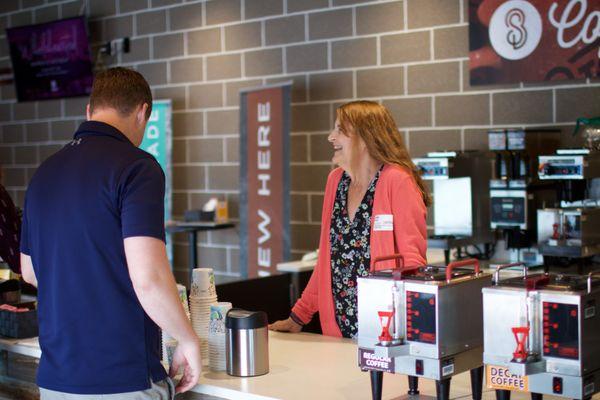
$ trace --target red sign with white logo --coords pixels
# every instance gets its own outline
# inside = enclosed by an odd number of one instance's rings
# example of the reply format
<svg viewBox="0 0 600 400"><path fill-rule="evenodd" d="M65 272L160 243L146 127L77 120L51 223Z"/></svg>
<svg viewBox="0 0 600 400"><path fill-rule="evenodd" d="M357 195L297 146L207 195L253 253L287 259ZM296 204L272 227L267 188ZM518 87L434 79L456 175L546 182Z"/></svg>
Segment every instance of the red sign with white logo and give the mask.
<svg viewBox="0 0 600 400"><path fill-rule="evenodd" d="M600 76L600 0L469 0L470 76L471 85L595 78Z"/></svg>

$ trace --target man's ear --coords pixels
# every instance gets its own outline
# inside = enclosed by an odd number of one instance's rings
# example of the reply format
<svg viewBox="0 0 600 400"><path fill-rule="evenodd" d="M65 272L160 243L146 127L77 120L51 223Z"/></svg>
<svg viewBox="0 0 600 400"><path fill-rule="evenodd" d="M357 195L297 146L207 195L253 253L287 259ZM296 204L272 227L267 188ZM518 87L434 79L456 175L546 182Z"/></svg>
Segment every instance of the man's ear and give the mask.
<svg viewBox="0 0 600 400"><path fill-rule="evenodd" d="M138 123L140 124L144 124L148 121L147 120L146 116L149 105L146 103L144 103L139 110L137 115Z"/></svg>
<svg viewBox="0 0 600 400"><path fill-rule="evenodd" d="M86 117L88 121L91 120L90 104L88 103L86 106Z"/></svg>

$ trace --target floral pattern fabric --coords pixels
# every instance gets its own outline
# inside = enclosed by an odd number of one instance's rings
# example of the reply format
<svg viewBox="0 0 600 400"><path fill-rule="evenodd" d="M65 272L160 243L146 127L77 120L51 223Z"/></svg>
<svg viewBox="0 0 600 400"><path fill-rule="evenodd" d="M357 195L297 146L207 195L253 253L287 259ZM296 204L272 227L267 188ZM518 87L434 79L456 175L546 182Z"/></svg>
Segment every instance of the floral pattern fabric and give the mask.
<svg viewBox="0 0 600 400"><path fill-rule="evenodd" d="M20 273L20 252L19 248L20 236L20 218L16 209L9 195L2 185L0 185L0 259L7 263L12 271L16 273Z"/></svg>
<svg viewBox="0 0 600 400"><path fill-rule="evenodd" d="M351 182L349 175L344 173L338 186L332 216L330 232L332 283L336 320L343 337L354 338L358 330L357 307L357 277L367 276L370 269L370 246L371 218L376 184L380 174L380 169L376 174L365 194L361 203L357 209L353 220L351 221L348 214L347 201L348 190Z"/></svg>

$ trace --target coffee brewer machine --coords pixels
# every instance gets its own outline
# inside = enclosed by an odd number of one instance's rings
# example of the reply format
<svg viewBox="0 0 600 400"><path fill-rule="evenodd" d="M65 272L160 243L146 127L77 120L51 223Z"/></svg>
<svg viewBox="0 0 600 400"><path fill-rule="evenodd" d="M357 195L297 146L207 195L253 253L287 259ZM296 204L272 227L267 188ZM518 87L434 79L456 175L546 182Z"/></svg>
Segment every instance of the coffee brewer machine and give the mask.
<svg viewBox="0 0 600 400"><path fill-rule="evenodd" d="M600 314L597 309L600 299L600 277L590 273L586 275L571 275L542 272L533 274L521 263L523 275L500 280L501 269L520 266L516 263L499 266L494 275L494 286L483 288L484 350L483 356L488 385L497 390L497 399L509 400L511 391L532 392L532 399L541 399L543 393L576 399L588 399L600 390Z"/></svg>
<svg viewBox="0 0 600 400"><path fill-rule="evenodd" d="M539 162L538 173L540 180L553 181L557 191L557 206L553 208L545 208L538 210L538 243L541 253L546 257L554 257L576 259L588 259L600 253L600 153L587 149L559 150L553 155L539 156Z"/></svg>
<svg viewBox="0 0 600 400"><path fill-rule="evenodd" d="M423 179L433 181L433 218L434 228L428 239L428 248L444 249L446 265L450 260L450 249L483 244L487 251L489 246L493 241L493 236L490 228L489 195L488 187L491 177L492 163L487 153L475 151L459 152L429 152L426 157L412 159L416 166L420 169Z"/></svg>
<svg viewBox="0 0 600 400"><path fill-rule="evenodd" d="M490 181L490 227L502 234L508 254L508 260L501 263L522 261L530 265L540 265L543 261L536 248L536 210L554 202L555 192L553 185L539 180L536 173L538 154L555 151L558 145L560 132L555 130L539 131L528 131L520 130L493 130L488 132L489 149L494 155L493 177Z"/></svg>
<svg viewBox="0 0 600 400"><path fill-rule="evenodd" d="M483 371L482 364L483 339L482 324L482 301L481 290L491 284L491 274L480 273L479 262L474 259L452 262L446 266L408 266L400 265L394 270L375 272L366 277L358 278L358 342L359 366L364 370L370 370L373 399L381 399L383 372L409 375L409 394L418 394L418 376L436 380L437 399L448 400L451 377L462 372L471 371L471 383L474 400L481 400ZM373 264L390 259L402 260L400 254L373 259Z"/></svg>

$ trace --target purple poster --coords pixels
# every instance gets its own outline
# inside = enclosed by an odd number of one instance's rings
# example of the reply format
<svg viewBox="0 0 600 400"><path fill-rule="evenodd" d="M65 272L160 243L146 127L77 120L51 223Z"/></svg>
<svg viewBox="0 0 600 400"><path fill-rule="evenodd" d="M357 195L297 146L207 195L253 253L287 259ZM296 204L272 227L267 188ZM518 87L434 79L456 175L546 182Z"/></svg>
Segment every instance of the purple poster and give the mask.
<svg viewBox="0 0 600 400"><path fill-rule="evenodd" d="M84 16L41 24L7 29L7 34L13 66L18 101L27 101L56 98L88 95L91 91L93 81L92 64Z"/></svg>

